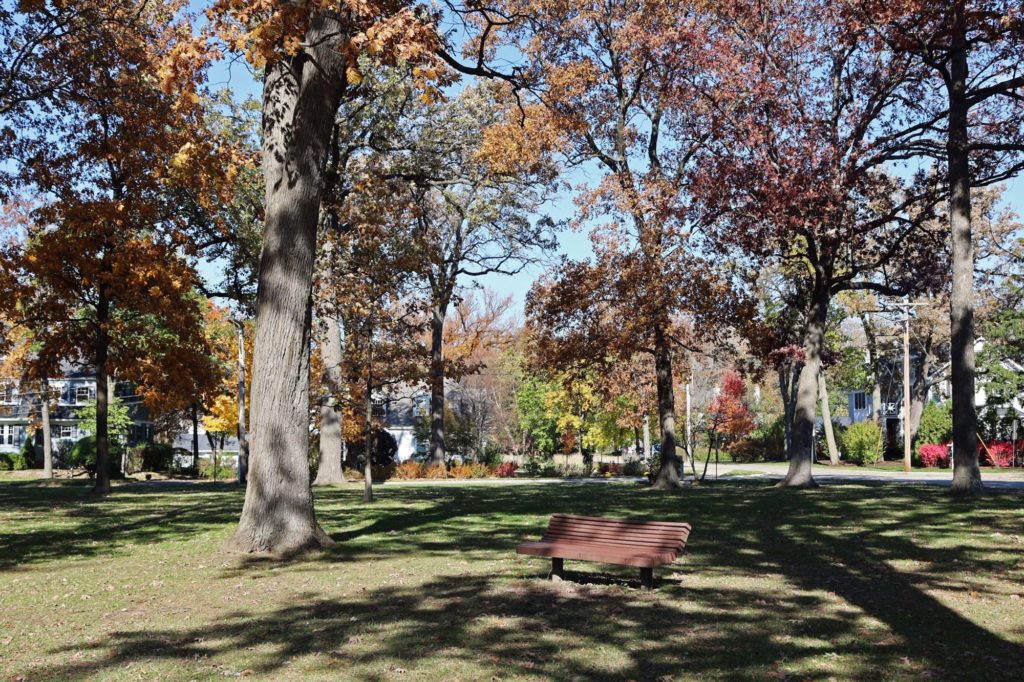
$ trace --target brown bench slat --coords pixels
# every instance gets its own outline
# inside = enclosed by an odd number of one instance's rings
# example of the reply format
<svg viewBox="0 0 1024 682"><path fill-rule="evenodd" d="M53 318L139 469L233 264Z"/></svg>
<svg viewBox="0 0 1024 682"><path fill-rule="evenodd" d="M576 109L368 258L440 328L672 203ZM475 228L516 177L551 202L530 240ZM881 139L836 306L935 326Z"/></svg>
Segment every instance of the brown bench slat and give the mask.
<svg viewBox="0 0 1024 682"><path fill-rule="evenodd" d="M555 558L590 561L640 567L652 567L674 561L677 555L670 551L654 551L641 549L629 550L613 549L605 545L573 543L553 543L541 541L534 543L524 543L517 548L517 552L522 554Z"/></svg>
<svg viewBox="0 0 1024 682"><path fill-rule="evenodd" d="M563 514L553 514L540 542L523 543L517 547L517 554L550 557L552 561L552 578L561 578L563 559L592 561L640 567L643 587L651 587L653 583L652 567L673 562L685 546L691 527L688 523L605 518Z"/></svg>

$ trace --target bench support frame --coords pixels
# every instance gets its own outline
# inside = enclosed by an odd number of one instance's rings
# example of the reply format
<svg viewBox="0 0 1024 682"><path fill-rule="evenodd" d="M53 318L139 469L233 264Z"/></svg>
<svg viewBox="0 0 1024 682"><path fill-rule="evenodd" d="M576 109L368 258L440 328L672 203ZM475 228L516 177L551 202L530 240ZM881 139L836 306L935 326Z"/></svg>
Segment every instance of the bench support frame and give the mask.
<svg viewBox="0 0 1024 682"><path fill-rule="evenodd" d="M646 590L653 590L653 567L642 567L640 570L641 587Z"/></svg>
<svg viewBox="0 0 1024 682"><path fill-rule="evenodd" d="M555 582L562 581L564 576L564 560L561 558L552 557L552 562L550 576L550 580Z"/></svg>

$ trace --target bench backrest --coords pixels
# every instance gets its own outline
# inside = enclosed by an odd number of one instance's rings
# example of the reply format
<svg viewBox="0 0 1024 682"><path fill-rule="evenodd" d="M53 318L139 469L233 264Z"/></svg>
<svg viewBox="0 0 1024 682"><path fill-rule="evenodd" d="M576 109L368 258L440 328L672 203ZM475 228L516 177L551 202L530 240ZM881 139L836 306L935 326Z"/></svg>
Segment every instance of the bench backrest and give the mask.
<svg viewBox="0 0 1024 682"><path fill-rule="evenodd" d="M675 554L681 552L686 543L691 528L690 524L678 522L625 520L564 514L553 514L543 537L543 541L609 545L671 552Z"/></svg>

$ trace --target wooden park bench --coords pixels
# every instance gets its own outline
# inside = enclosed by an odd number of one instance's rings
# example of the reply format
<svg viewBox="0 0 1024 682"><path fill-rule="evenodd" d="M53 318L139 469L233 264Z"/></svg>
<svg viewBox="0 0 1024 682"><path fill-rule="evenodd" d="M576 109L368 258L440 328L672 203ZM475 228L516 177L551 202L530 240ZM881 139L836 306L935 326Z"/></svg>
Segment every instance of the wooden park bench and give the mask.
<svg viewBox="0 0 1024 682"><path fill-rule="evenodd" d="M682 551L687 541L691 526L686 523L673 522L624 520L564 514L553 514L541 541L519 544L516 550L518 554L548 557L552 559L551 580L560 580L563 576L563 563L565 559L589 561L639 567L642 586L646 589L653 588L653 567L673 562Z"/></svg>

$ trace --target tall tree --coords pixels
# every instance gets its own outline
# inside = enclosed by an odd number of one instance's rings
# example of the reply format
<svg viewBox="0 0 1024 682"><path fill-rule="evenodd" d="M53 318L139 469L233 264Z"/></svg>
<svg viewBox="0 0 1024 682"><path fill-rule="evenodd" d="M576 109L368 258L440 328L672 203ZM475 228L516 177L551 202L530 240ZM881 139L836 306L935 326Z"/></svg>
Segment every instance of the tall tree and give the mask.
<svg viewBox="0 0 1024 682"><path fill-rule="evenodd" d="M1024 113L1019 105L1024 82L1019 66L1024 58L1024 18L1015 0L955 0L937 3L914 0L887 2L865 0L844 6L857 23L872 26L880 47L897 58L909 57L929 71L931 79L922 84L936 83L940 87L911 100L916 114L914 153L934 159L942 170L949 200L949 230L952 254L952 285L950 293L950 332L953 415L954 474L951 490L954 494L977 495L982 489L976 442L974 284L975 246L972 234L972 189L1011 177L1024 168Z"/></svg>
<svg viewBox="0 0 1024 682"><path fill-rule="evenodd" d="M694 237L689 186L696 156L709 135L709 112L702 97L707 60L716 53L706 47L715 41L698 10L672 2L603 2L545 3L526 0L505 3L509 15L529 18L506 32L525 60L524 72L537 83L539 105L527 111L527 127L510 125L495 130L493 145L507 154L526 154L548 145L560 150L569 163L601 172L597 185L579 190L577 224L590 227L595 256L593 264L561 264L559 277L535 290L530 297L535 317L552 333L574 334L591 320L602 318L620 323L618 342L610 347L624 359L642 351L653 360L657 385L662 460L654 485L659 488L679 487L674 381L677 352L693 344L683 331L721 330L721 325L682 325L680 317L715 308L722 302L725 279L710 275L712 262L700 256ZM604 360L605 350L576 356Z"/></svg>
<svg viewBox="0 0 1024 682"><path fill-rule="evenodd" d="M188 50L188 25L175 16L175 6L156 6L146 3L116 3L100 10L107 17L84 43L79 35L68 48L79 49L86 65L54 92L60 107L38 109L32 123L36 134L21 140L20 181L42 197L24 229L27 235L16 264L20 282L8 300L38 338L42 374L52 376L60 359L84 359L96 372L97 493L109 492L110 467L106 424L111 371L144 386L148 401L155 406L179 400L179 390L166 377L188 375L201 382L208 376L199 302L193 292L195 274L179 253L189 231L169 199L171 185L189 183L214 187L210 179L224 172L216 153L201 135L202 113L197 105L204 58Z"/></svg>
<svg viewBox="0 0 1024 682"><path fill-rule="evenodd" d="M497 273L514 276L556 246L549 219L531 219L545 199L544 189L554 180L555 166L542 160L524 164L511 163L507 157L491 164L481 152L487 128L500 122L502 113L494 100L494 87L487 85L467 88L451 101L410 108L388 144L387 173L402 180L410 202L416 206L414 232L420 251L420 266L429 300L430 327L428 384L430 388L430 463L443 468L446 454L444 429L445 381L459 378L460 367L445 358L445 326L451 307L474 279Z"/></svg>
<svg viewBox="0 0 1024 682"><path fill-rule="evenodd" d="M730 19L728 48L732 56L719 97L728 110L721 118L722 129L704 159L698 189L709 202L709 210L721 217L708 232L721 247L760 261L790 262L793 274L803 280L802 366L797 387L792 456L782 486L812 486L813 428L819 392L817 384L832 296L844 290L867 290L895 294L941 285L943 270L934 267L934 254L942 252L944 240L924 228L939 198L936 177L921 173L905 180L889 172L889 164L905 157L917 131L905 125L904 101L921 76L911 58L878 60L870 27L850 25L838 19L829 4L810 0L796 3L771 3L753 12L742 6Z"/></svg>

